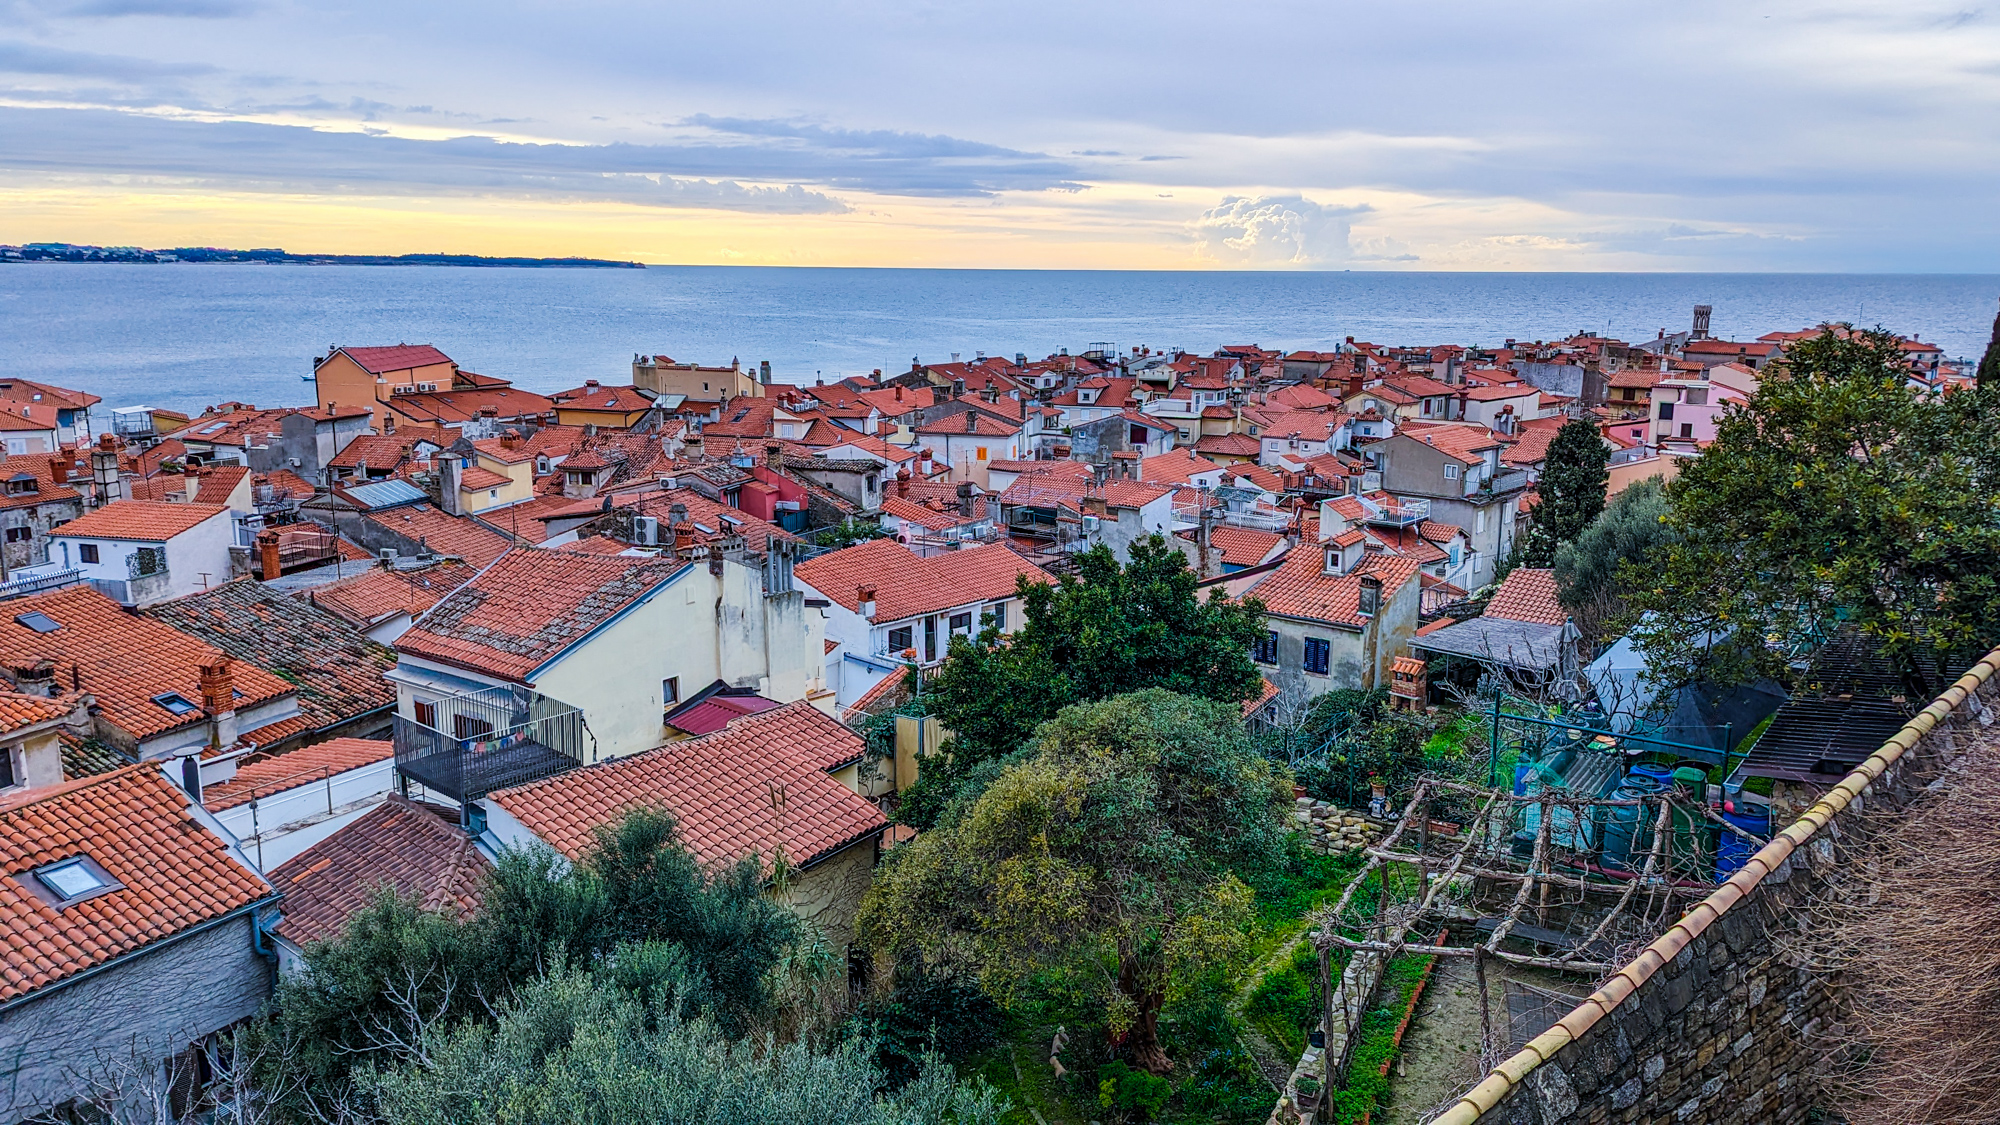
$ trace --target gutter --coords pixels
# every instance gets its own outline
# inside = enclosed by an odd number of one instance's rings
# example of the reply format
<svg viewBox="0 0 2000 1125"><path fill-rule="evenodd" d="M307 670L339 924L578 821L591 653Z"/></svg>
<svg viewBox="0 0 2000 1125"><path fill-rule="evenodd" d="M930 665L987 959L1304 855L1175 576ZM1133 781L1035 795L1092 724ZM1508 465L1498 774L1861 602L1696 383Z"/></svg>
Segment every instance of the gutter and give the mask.
<svg viewBox="0 0 2000 1125"><path fill-rule="evenodd" d="M1493 1070L1446 1112L1433 1120L1432 1125L1474 1125L1542 1065L1620 1007L1634 993L1814 837L1973 694L2000 674L2000 648L1995 648L1795 821L1775 836L1712 894L1690 909L1679 921L1567 1015Z"/></svg>

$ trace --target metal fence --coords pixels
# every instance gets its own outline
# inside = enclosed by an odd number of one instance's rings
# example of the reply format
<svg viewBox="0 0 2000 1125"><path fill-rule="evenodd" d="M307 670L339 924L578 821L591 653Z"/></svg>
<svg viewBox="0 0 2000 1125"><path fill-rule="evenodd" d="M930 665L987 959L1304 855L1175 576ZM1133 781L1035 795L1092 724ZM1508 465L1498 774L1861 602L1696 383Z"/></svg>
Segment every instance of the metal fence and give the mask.
<svg viewBox="0 0 2000 1125"><path fill-rule="evenodd" d="M406 778L465 803L481 799L490 792L556 774L591 761L595 754L580 709L524 689L496 689L445 697L430 704L435 727L399 713L395 718L393 735L398 771Z"/></svg>

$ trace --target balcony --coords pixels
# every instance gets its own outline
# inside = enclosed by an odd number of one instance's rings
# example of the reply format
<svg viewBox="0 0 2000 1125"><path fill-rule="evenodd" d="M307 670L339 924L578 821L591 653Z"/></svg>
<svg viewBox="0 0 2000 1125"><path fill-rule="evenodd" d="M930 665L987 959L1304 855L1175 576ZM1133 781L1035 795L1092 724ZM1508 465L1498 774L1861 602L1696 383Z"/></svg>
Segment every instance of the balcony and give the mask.
<svg viewBox="0 0 2000 1125"><path fill-rule="evenodd" d="M1363 497L1362 503L1367 513L1365 522L1377 526L1401 528L1419 524L1430 517L1430 500L1420 498L1399 498L1391 502L1379 502Z"/></svg>
<svg viewBox="0 0 2000 1125"><path fill-rule="evenodd" d="M85 581L80 570L53 563L46 563L33 566L14 569L6 582L0 582L0 600L7 600L64 588Z"/></svg>
<svg viewBox="0 0 2000 1125"><path fill-rule="evenodd" d="M581 711L571 705L522 689L495 688L436 700L431 718L451 734L399 713L394 717L395 766L402 777L466 805L491 793L584 765L590 756Z"/></svg>
<svg viewBox="0 0 2000 1125"><path fill-rule="evenodd" d="M1522 469L1505 470L1490 477L1467 482L1465 496L1469 499L1479 500L1525 490L1528 484L1528 473Z"/></svg>

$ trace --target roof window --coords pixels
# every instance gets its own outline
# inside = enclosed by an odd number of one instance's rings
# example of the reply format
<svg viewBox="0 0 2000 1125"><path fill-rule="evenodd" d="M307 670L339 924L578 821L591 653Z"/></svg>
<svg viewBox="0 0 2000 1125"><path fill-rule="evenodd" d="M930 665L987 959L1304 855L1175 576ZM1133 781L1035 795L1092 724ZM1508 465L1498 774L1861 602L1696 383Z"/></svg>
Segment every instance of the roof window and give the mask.
<svg viewBox="0 0 2000 1125"><path fill-rule="evenodd" d="M59 624L51 618L40 612L31 612L17 615L14 619L17 623L38 633L48 633L53 632L60 628Z"/></svg>
<svg viewBox="0 0 2000 1125"><path fill-rule="evenodd" d="M196 705L184 697L176 693L165 693L152 698L154 702L175 715L184 715L192 713L200 709Z"/></svg>
<svg viewBox="0 0 2000 1125"><path fill-rule="evenodd" d="M122 885L88 856L76 856L33 870L34 878L53 900L54 905L65 906L118 888Z"/></svg>

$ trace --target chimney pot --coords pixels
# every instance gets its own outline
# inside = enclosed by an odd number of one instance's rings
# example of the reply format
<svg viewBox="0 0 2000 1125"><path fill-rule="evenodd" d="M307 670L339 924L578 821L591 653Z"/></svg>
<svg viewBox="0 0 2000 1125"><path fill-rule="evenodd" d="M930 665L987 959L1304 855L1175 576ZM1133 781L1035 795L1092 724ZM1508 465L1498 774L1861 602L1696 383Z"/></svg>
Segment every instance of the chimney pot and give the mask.
<svg viewBox="0 0 2000 1125"><path fill-rule="evenodd" d="M876 611L876 598L877 588L874 584L864 583L857 586L858 613L865 618L872 618Z"/></svg>
<svg viewBox="0 0 2000 1125"><path fill-rule="evenodd" d="M199 686L203 706L212 716L235 710L230 657L224 656L215 663L199 665Z"/></svg>

